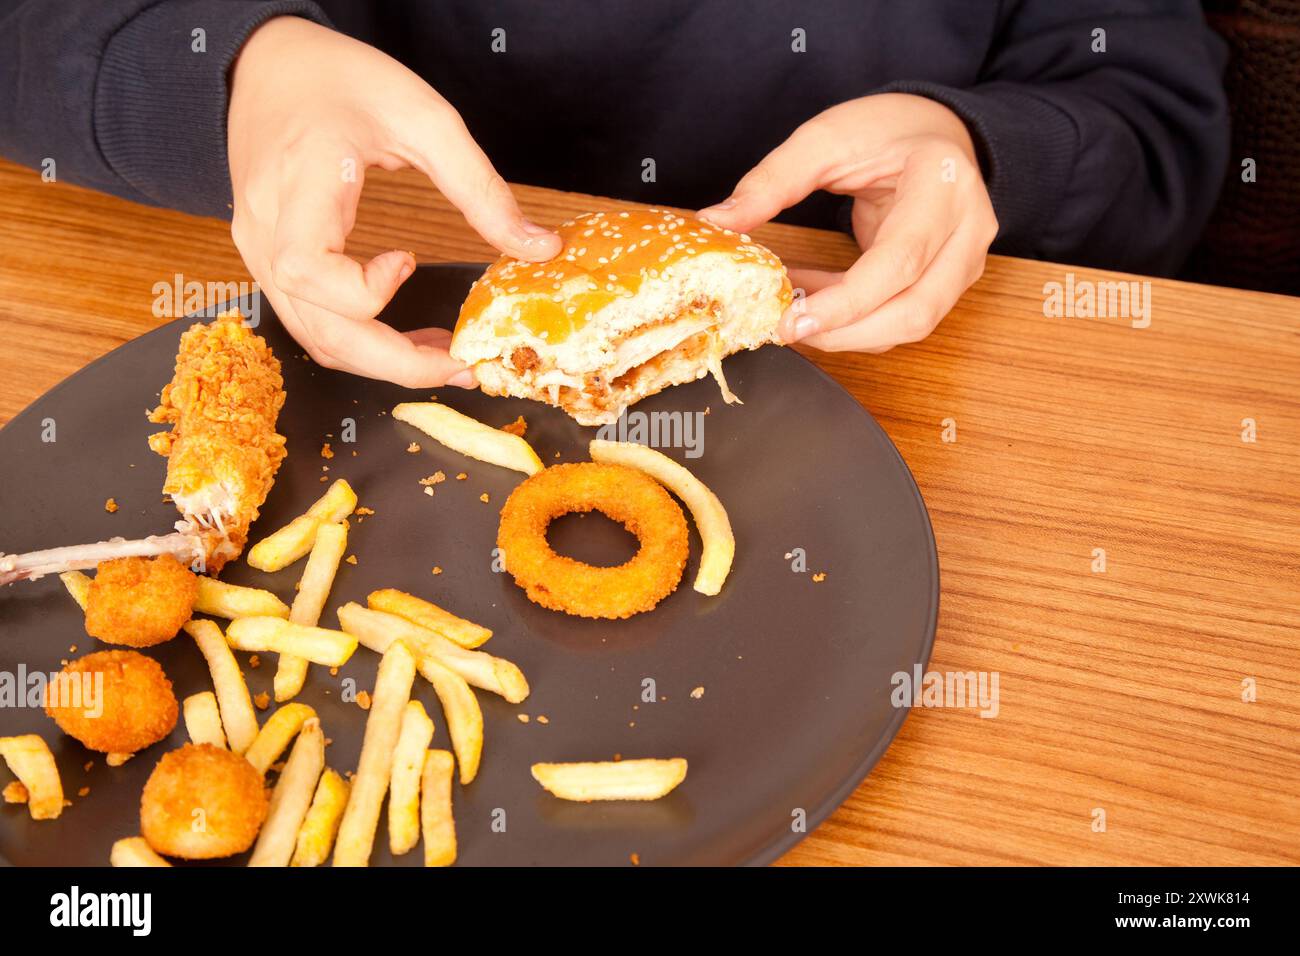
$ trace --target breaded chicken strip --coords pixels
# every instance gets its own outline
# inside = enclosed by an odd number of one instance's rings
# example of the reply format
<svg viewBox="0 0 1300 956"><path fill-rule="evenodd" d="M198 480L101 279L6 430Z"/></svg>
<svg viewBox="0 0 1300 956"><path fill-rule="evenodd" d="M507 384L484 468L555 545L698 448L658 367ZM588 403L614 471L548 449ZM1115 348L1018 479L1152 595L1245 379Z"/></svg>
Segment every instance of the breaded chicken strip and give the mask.
<svg viewBox="0 0 1300 956"><path fill-rule="evenodd" d="M209 323L196 323L182 335L173 379L162 391L160 405L149 414L151 422L172 424L172 430L151 435L150 448L169 459L165 490L182 514L174 533L135 540L118 539L20 554L0 554L0 584L93 567L103 561L122 557L170 554L199 571L218 572L225 563L239 555L285 455L285 438L274 430L285 397L280 364L264 340L249 329L236 309Z"/></svg>

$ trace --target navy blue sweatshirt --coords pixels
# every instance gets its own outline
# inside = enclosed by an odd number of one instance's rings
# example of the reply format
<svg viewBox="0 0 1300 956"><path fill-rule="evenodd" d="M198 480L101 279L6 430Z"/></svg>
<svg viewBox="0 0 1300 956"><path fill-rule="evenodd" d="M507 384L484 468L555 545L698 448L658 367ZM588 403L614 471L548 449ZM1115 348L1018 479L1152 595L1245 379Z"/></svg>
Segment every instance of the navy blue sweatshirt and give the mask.
<svg viewBox="0 0 1300 956"><path fill-rule="evenodd" d="M138 201L228 217L231 194L225 136L228 72L244 40L266 19L289 13L325 23L384 50L418 73L461 111L471 132L504 176L513 181L693 208L720 201L744 173L802 122L835 103L888 90L927 96L952 108L971 129L1001 228L993 251L1151 273L1175 271L1204 226L1225 173L1229 126L1221 77L1226 54L1193 0L730 0L388 0L370 3L318 0L0 0L0 153L34 167L53 157L60 177ZM784 220L827 227L843 223L844 198L817 194L783 216ZM646 158L655 160L653 182L643 176ZM192 49L201 28L205 53Z"/></svg>

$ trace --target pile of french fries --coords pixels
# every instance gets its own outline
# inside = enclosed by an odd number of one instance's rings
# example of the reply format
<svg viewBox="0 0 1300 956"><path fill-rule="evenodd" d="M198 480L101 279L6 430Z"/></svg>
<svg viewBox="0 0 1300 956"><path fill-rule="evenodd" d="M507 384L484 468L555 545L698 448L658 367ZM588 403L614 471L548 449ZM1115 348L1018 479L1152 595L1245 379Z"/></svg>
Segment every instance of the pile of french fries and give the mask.
<svg viewBox="0 0 1300 956"><path fill-rule="evenodd" d="M292 607L269 591L201 578L195 612L231 621L224 631L213 619L193 618L183 627L206 659L214 688L185 698L181 710L191 741L226 748L242 755L263 775L288 753L272 792L268 814L248 862L253 866L318 866L333 858L334 865L368 865L383 803L388 796L389 845L394 856L412 851L423 835L426 866L448 866L457 858L451 789L457 763L462 786L477 775L483 744L483 717L471 685L496 693L514 703L528 696L528 682L515 664L477 650L493 632L427 601L390 588L372 593L365 607L350 603L338 609L340 630L320 626L320 619L347 547L348 519L359 499L345 480L338 480L306 513L250 548L249 564L270 573L307 558ZM336 669L348 661L360 643L381 655L358 767L350 782L325 764L325 734L314 708L292 700L303 687L311 663ZM279 706L261 726L236 651L279 655L273 690ZM452 750L431 749L435 724L411 693L417 674L429 681L442 704ZM138 836L116 842L110 858L114 866L170 866ZM84 593L90 578L74 573L63 580L74 597ZM33 792L46 793L26 765L22 766ZM33 814L44 803L32 800Z"/></svg>
<svg viewBox="0 0 1300 956"><path fill-rule="evenodd" d="M319 625L347 546L349 517L357 507L357 494L340 478L305 513L249 549L249 565L273 573L307 557L292 607L267 590L233 585L200 575L194 612L231 621L224 631L215 621L195 617L183 626L207 661L214 688L183 700L183 722L191 740L241 753L263 776L289 751L271 795L269 810L249 860L249 866L319 866L332 856L334 866L368 866L386 795L390 849L394 856L410 852L423 836L425 866L450 866L458 855L451 794L457 766L462 787L478 774L484 741L482 712L473 687L518 704L529 696L529 684L516 664L481 650L493 631L395 588L370 592L365 606L350 601L337 609L339 630ZM292 700L302 689L311 663L336 669L350 659L360 644L381 655L358 766L350 781L326 765L326 736L314 708ZM533 764L532 775L547 792L566 800L651 800L667 794L686 777L686 760L678 759ZM408 405L401 417L462 453L531 474L541 463L502 441L502 433L446 409ZM25 788L33 819L57 817L64 803L55 762L40 736L0 738L0 754ZM279 706L261 725L234 650L278 655L273 694ZM432 685L446 720L451 750L432 749L435 723L411 694L418 675ZM110 859L113 866L170 866L139 836L116 841ZM61 576L69 592L83 607L90 579L78 571Z"/></svg>

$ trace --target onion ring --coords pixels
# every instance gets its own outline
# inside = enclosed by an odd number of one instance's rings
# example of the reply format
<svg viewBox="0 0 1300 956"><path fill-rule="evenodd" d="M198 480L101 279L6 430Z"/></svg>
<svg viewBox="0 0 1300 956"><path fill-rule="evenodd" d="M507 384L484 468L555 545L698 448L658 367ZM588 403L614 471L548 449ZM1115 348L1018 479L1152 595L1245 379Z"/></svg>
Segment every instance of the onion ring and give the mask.
<svg viewBox="0 0 1300 956"><path fill-rule="evenodd" d="M530 477L516 487L502 509L497 541L507 570L533 603L578 617L619 619L650 610L676 589L684 571L688 550L688 528L681 508L659 484L644 473L622 465L594 463L557 464ZM550 522L565 513L599 511L622 525L639 540L640 547L631 560L617 567L597 567L555 553L545 538Z"/></svg>

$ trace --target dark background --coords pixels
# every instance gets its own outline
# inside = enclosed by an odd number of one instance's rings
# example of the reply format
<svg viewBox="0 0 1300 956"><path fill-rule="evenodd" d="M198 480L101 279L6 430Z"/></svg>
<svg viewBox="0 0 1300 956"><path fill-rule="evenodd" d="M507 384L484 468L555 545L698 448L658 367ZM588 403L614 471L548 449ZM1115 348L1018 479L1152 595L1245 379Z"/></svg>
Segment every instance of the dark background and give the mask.
<svg viewBox="0 0 1300 956"><path fill-rule="evenodd" d="M1193 281L1300 295L1300 0L1202 0L1210 25L1229 43L1232 57L1224 77L1232 115L1232 148L1225 182L1215 211L1201 241L1183 269L1182 277ZM1256 160L1256 182L1242 182L1242 159Z"/></svg>

